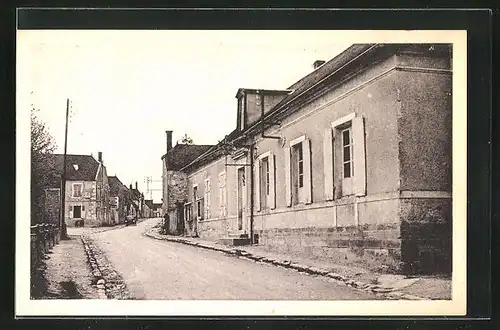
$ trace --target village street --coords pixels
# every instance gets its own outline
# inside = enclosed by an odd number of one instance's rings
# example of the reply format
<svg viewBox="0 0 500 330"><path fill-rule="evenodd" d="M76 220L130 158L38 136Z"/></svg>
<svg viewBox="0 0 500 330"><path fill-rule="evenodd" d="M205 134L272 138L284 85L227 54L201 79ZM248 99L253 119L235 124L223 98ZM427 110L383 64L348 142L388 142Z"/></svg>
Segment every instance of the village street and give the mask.
<svg viewBox="0 0 500 330"><path fill-rule="evenodd" d="M182 299L195 300L199 299L277 300L308 300L377 299L376 295L357 291L349 287L329 282L319 277L299 273L293 270L257 263L221 253L172 242L158 240L145 236L144 232L156 224L159 219L149 219L132 226L92 234L91 237L95 244L104 252L116 271L121 274L132 297L136 299Z"/></svg>

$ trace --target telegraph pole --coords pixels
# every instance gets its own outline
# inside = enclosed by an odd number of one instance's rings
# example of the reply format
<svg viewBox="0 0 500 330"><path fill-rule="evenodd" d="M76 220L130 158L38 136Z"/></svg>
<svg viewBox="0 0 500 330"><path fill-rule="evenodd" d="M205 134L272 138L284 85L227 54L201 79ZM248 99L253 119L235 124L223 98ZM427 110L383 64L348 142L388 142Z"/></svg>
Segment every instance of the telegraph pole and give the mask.
<svg viewBox="0 0 500 330"><path fill-rule="evenodd" d="M65 204L66 182L66 174L67 152L67 146L68 128L69 106L69 97L67 100L66 114L65 135L64 149L63 164L63 173L61 179L61 203L62 203L61 207L60 228L60 236L61 240L67 239L67 230L65 220Z"/></svg>

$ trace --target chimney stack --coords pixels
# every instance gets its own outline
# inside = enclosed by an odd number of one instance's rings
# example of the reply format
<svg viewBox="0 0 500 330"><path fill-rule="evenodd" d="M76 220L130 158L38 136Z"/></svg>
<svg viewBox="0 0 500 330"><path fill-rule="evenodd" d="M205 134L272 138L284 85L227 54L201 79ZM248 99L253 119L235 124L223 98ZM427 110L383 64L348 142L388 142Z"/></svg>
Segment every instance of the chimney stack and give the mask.
<svg viewBox="0 0 500 330"><path fill-rule="evenodd" d="M166 150L167 152L171 150L172 148L172 132L171 130L167 130L166 133Z"/></svg>
<svg viewBox="0 0 500 330"><path fill-rule="evenodd" d="M98 160L101 164L102 162L102 152L98 152Z"/></svg>
<svg viewBox="0 0 500 330"><path fill-rule="evenodd" d="M316 60L313 64L313 66L314 70L318 68L326 62L323 60Z"/></svg>
<svg viewBox="0 0 500 330"><path fill-rule="evenodd" d="M135 189L138 190L138 183L136 180L135 185Z"/></svg>
<svg viewBox="0 0 500 330"><path fill-rule="evenodd" d="M129 187L130 190L132 190L132 184L130 184Z"/></svg>

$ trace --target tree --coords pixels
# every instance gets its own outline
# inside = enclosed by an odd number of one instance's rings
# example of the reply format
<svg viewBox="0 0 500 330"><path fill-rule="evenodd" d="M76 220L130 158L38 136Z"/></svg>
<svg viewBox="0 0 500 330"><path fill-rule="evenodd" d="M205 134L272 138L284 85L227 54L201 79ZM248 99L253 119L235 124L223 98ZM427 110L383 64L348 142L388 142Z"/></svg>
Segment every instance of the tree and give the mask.
<svg viewBox="0 0 500 330"><path fill-rule="evenodd" d="M181 142L181 144L189 144L189 145L193 144L193 139L186 134L182 137Z"/></svg>
<svg viewBox="0 0 500 330"><path fill-rule="evenodd" d="M57 177L57 173L55 168L54 157L48 156L53 153L56 148L56 144L54 139L49 132L44 122L39 119L36 115L37 110L33 108L31 110L31 196L31 223L32 225L43 221L43 207L45 190Z"/></svg>

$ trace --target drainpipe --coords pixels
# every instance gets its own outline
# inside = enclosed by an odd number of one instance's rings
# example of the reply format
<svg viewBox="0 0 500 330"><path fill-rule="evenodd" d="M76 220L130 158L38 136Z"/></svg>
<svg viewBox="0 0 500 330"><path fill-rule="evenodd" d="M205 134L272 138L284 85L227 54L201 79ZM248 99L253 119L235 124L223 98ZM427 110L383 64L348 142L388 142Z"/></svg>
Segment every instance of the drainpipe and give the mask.
<svg viewBox="0 0 500 330"><path fill-rule="evenodd" d="M253 154L254 150L254 146L253 142L250 146L249 150L250 160L250 243L254 245L254 172L253 174L254 160Z"/></svg>

